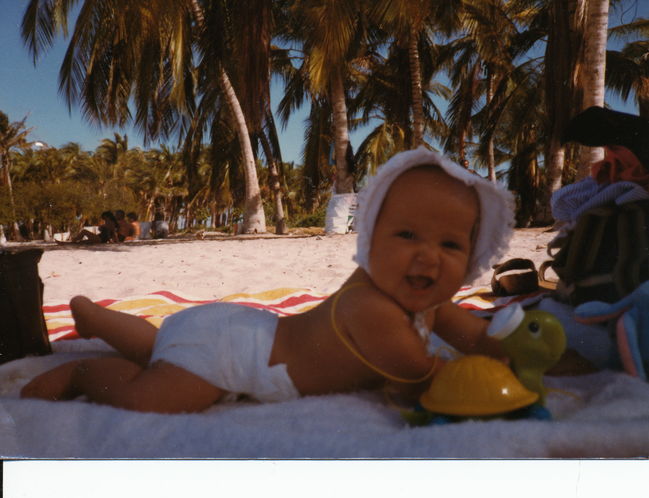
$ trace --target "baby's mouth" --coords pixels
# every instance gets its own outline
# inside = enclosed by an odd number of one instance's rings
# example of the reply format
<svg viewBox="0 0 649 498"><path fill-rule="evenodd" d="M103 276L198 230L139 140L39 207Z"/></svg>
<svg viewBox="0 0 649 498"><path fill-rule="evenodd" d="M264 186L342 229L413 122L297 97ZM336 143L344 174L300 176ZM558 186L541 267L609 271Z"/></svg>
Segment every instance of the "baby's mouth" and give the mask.
<svg viewBox="0 0 649 498"><path fill-rule="evenodd" d="M428 288L433 285L434 281L431 277L423 276L415 275L417 276L406 276L406 279L410 286L418 290L423 290Z"/></svg>

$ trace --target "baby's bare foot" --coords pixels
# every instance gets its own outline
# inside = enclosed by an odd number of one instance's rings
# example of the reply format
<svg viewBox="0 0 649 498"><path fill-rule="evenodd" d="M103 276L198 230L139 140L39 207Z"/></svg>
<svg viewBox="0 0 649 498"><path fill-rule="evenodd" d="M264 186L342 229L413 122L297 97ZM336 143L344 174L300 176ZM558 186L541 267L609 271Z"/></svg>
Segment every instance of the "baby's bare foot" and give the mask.
<svg viewBox="0 0 649 498"><path fill-rule="evenodd" d="M79 336L88 339L94 336L92 329L93 317L98 310L101 311L102 307L92 302L91 300L84 296L79 295L72 298L70 302L70 308L75 324L76 330Z"/></svg>
<svg viewBox="0 0 649 498"><path fill-rule="evenodd" d="M21 389L21 398L36 398L55 401L60 400L68 400L73 399L80 394L75 387L73 382L73 378L75 370L79 365L81 361L74 361L63 364L36 377Z"/></svg>

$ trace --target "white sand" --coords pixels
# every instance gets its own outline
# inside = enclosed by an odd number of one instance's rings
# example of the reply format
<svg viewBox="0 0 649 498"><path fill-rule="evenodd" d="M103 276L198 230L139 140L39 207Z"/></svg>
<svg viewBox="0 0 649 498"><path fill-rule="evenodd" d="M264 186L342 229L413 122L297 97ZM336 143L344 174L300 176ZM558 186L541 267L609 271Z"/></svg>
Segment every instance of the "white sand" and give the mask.
<svg viewBox="0 0 649 498"><path fill-rule="evenodd" d="M48 246L39 265L39 271L45 285L44 303L64 303L77 294L83 294L94 300L105 298L121 298L164 290L204 299L217 298L240 292L257 292L282 287L305 288L324 293L334 292L356 267L351 258L355 252L356 235L336 235L332 236L288 237L230 237L217 240L167 240L156 243L127 243L115 245L71 246ZM544 229L524 229L516 231L506 258L523 257L532 259L537 266L546 259L546 244L555 234ZM489 285L492 272L486 272L474 285Z"/></svg>

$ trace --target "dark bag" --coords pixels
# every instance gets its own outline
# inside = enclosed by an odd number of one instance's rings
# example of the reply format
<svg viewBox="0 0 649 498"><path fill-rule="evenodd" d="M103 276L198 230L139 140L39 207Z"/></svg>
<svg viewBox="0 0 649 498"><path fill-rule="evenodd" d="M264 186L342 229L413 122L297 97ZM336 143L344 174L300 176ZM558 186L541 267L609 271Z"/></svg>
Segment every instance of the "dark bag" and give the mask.
<svg viewBox="0 0 649 498"><path fill-rule="evenodd" d="M555 297L574 306L590 301L616 302L633 291L642 283L649 280L649 199L620 205L610 204L589 210L580 216L575 227L566 237L553 241L548 247L553 259L543 265L543 274L545 267L550 266L559 276Z"/></svg>
<svg viewBox="0 0 649 498"><path fill-rule="evenodd" d="M43 252L41 248L23 250L0 250L0 363L24 357L28 355L41 355L52 353L42 308L43 300L43 284L38 273L38 263Z"/></svg>

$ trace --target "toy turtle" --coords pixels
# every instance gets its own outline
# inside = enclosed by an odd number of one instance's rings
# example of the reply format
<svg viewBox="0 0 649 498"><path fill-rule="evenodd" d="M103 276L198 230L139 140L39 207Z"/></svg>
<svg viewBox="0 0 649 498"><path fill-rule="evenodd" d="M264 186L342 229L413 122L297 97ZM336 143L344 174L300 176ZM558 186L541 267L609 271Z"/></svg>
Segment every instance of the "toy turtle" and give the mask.
<svg viewBox="0 0 649 498"><path fill-rule="evenodd" d="M522 384L530 390L539 394L539 403L544 404L547 391L543 384L543 374L557 363L566 349L566 337L562 326L558 319L550 313L538 310L524 312L518 303L512 313L521 317L519 324L514 331L502 339L502 346L506 354L510 359L510 366Z"/></svg>
<svg viewBox="0 0 649 498"><path fill-rule="evenodd" d="M433 422L444 423L459 417L522 416L544 419L551 418L544 406L546 391L542 381L543 374L560 359L566 345L566 338L560 322L551 314L541 311L524 312L519 304L501 310L495 315L489 328L490 335L502 340L502 345L511 362L511 369L500 361L481 355L468 355L450 361L442 367L433 379L428 389L420 398L420 407L413 412L402 413L405 419L415 426Z"/></svg>

